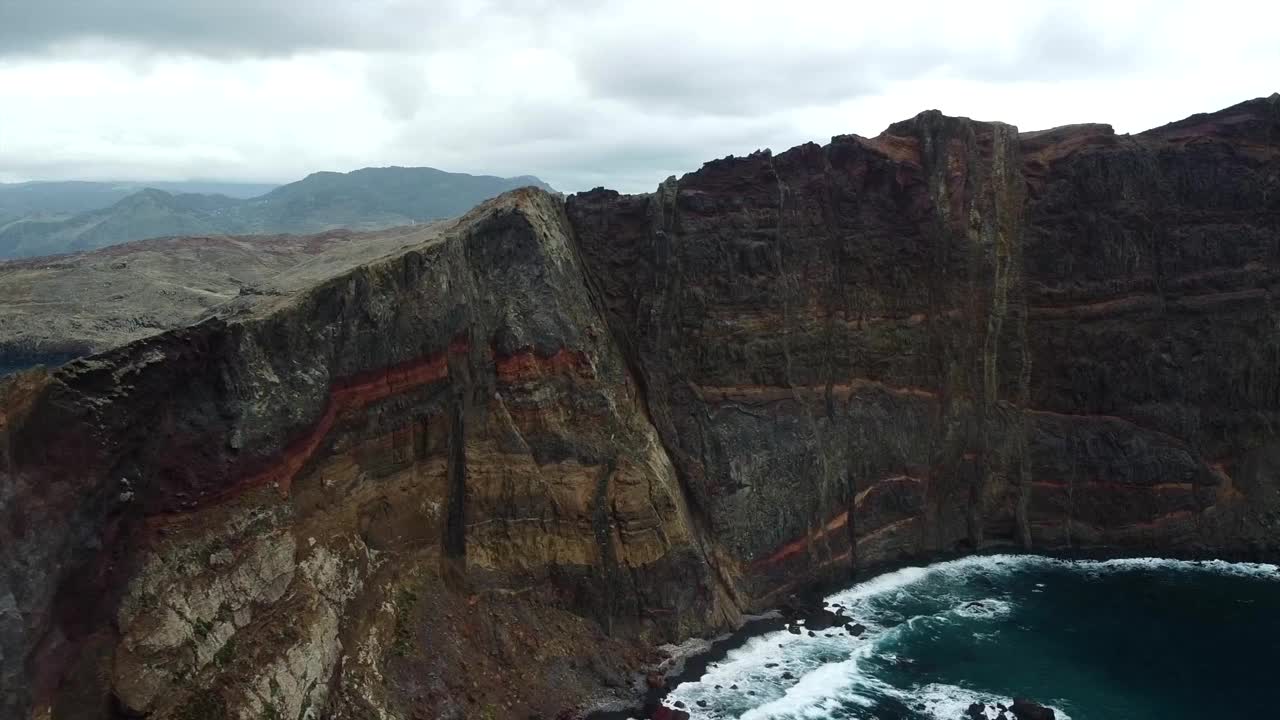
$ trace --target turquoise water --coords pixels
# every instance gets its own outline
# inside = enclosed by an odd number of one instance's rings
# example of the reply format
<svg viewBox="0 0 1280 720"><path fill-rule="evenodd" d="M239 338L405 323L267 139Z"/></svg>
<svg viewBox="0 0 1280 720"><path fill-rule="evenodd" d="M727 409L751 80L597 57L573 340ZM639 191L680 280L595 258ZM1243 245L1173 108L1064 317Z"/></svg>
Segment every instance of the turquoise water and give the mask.
<svg viewBox="0 0 1280 720"><path fill-rule="evenodd" d="M680 684L665 703L683 702L694 718L962 720L971 702L1008 704L1013 695L1028 697L1056 710L1058 718L1077 720L1196 720L1213 717L1280 717L1280 568L1268 565L1153 560L1063 561L1031 556L986 556L906 569L881 576L826 598L869 629L857 639L837 628L810 636L781 631L754 637L712 667L699 681Z"/></svg>

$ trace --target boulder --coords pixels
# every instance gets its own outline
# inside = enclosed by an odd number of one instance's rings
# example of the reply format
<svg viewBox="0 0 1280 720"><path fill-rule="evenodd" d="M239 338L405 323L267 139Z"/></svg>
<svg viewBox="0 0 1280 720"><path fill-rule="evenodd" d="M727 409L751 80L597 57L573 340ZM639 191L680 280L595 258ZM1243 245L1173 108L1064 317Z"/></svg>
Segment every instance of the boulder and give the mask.
<svg viewBox="0 0 1280 720"><path fill-rule="evenodd" d="M1012 703L1009 709L1017 720L1055 720L1055 714L1053 710L1031 700L1024 698L1015 698Z"/></svg>

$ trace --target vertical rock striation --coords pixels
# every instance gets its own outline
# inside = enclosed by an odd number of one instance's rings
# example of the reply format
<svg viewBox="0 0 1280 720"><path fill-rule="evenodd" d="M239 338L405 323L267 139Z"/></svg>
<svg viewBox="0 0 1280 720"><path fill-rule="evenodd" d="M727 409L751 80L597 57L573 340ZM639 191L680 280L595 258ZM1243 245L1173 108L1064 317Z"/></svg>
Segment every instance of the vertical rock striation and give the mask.
<svg viewBox="0 0 1280 720"><path fill-rule="evenodd" d="M586 266L616 337L642 375L652 416L697 510L744 576L746 606L768 605L793 588L902 558L958 549L1000 547L1131 552L1265 554L1275 551L1276 487L1269 460L1274 442L1276 311L1271 289L1276 265L1279 95L1133 136L1116 136L1107 126L1080 126L1019 135L1012 127L926 112L871 139L838 136L831 144L715 161L648 196L622 196L604 189L574 196L567 203Z"/></svg>
<svg viewBox="0 0 1280 720"><path fill-rule="evenodd" d="M1019 134L1015 128L926 112L871 139L841 135L828 144L715 161L644 196L597 190L561 201L531 188L490 201L431 237L292 293L232 302L215 318L45 371L17 374L0 389L0 716L43 718L287 718L542 717L633 696L628 673L651 661L652 644L721 631L801 590L892 561L986 548L1276 557L1279 544L1280 315L1274 294L1280 261L1280 95L1127 137L1094 125Z"/></svg>
<svg viewBox="0 0 1280 720"><path fill-rule="evenodd" d="M405 716L422 699L382 696L384 657L398 636L406 646L395 661L447 677L426 690L446 716L464 691L467 675L409 638L465 621L417 617L406 598L430 594L441 608L461 603L461 614L503 613L514 598L597 620L620 636L657 643L734 625L738 610L714 581L670 463L647 419L628 370L591 302L560 205L548 194L530 189L492 202L463 220L441 240L372 264L232 321L215 320L65 366L50 376L20 376L7 390L3 565L13 579L5 596L5 713L106 713L109 699L124 713L154 717L321 717ZM533 676L528 687L552 685L557 679ZM392 618L367 619L390 606Z"/></svg>

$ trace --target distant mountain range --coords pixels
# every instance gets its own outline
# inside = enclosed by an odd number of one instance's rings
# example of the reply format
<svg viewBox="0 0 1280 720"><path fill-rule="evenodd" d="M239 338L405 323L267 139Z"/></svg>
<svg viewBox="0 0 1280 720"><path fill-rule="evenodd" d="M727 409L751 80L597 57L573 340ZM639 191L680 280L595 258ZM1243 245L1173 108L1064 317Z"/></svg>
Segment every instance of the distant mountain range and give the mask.
<svg viewBox="0 0 1280 720"><path fill-rule="evenodd" d="M0 184L0 259L78 252L148 238L184 235L310 233L336 228L367 230L412 224L459 215L480 202L514 188L531 185L551 189L533 175L508 178L451 173L431 168L366 168L348 173L318 172L296 182L281 186L226 183L157 183L149 184L70 182Z"/></svg>
<svg viewBox="0 0 1280 720"><path fill-rule="evenodd" d="M57 181L51 182L0 183L0 219L34 215L71 214L105 208L141 190L152 188L175 194L214 194L245 199L262 195L278 187L278 184L210 182L116 182Z"/></svg>

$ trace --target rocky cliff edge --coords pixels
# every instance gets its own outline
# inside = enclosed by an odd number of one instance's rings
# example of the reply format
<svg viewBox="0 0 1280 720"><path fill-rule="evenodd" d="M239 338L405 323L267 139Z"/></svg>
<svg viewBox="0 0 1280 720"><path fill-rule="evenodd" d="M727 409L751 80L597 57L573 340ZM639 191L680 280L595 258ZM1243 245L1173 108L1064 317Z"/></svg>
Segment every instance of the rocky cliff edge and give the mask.
<svg viewBox="0 0 1280 720"><path fill-rule="evenodd" d="M216 317L50 370L17 374L0 388L0 712L9 718L547 717L635 697L635 671L655 663L654 645L736 627L743 614L783 603L790 594L891 562L984 549L1275 557L1280 547L1278 257L1280 250L1280 95L1128 137L1096 124L1021 135L1011 126L924 113L873 138L837 137L829 144L715 161L644 196L598 190L561 201L533 188L506 194L411 246L289 294L226 307Z"/></svg>

